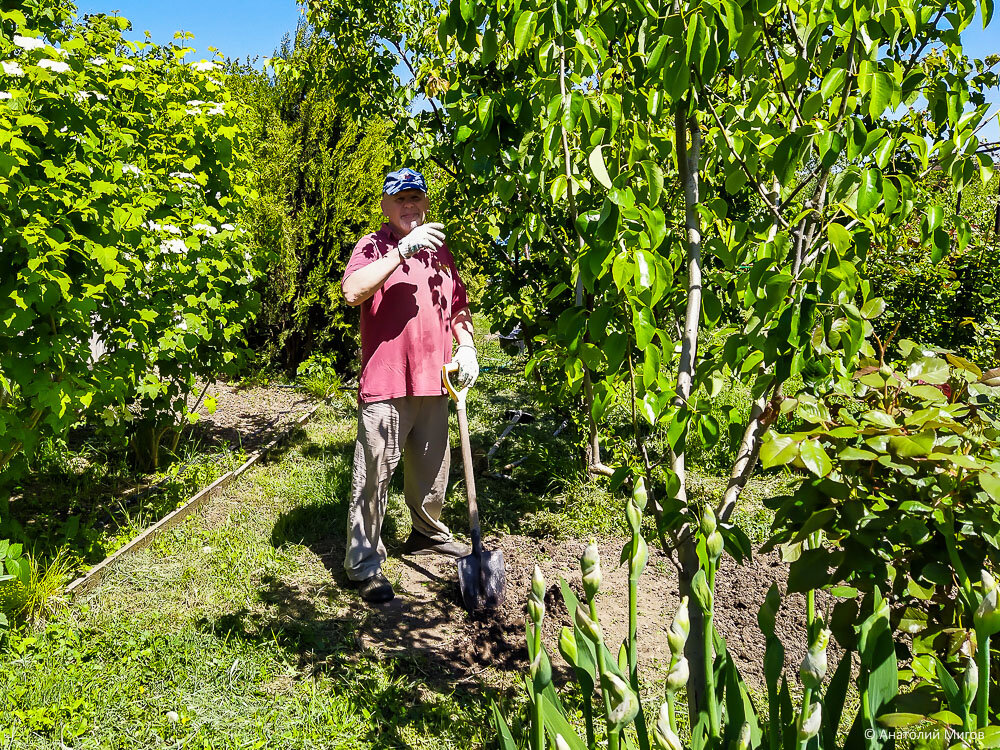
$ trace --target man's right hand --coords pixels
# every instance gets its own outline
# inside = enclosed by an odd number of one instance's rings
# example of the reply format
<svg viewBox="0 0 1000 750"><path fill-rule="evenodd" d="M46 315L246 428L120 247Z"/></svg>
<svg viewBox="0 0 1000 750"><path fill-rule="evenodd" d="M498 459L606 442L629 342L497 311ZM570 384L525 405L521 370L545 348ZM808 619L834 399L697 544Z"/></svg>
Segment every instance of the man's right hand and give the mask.
<svg viewBox="0 0 1000 750"><path fill-rule="evenodd" d="M418 226L399 242L398 247L401 256L405 259L411 257L425 247L429 249L437 249L443 245L445 238L443 231L445 225L433 222Z"/></svg>

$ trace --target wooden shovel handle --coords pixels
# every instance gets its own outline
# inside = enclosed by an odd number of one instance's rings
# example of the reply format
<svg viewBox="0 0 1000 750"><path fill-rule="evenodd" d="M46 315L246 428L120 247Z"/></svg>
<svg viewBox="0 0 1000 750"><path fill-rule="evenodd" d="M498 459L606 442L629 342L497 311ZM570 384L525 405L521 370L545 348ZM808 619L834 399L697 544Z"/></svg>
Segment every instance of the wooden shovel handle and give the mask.
<svg viewBox="0 0 1000 750"><path fill-rule="evenodd" d="M458 367L456 363L449 363L443 366L442 375L445 388L456 402L456 411L458 420L463 462L465 481L467 492L470 523L470 534L472 539L473 553L479 558L482 550L480 525L475 482L473 472L473 465L469 432L466 409L466 396L469 388L457 389L451 382L449 375L457 371Z"/></svg>

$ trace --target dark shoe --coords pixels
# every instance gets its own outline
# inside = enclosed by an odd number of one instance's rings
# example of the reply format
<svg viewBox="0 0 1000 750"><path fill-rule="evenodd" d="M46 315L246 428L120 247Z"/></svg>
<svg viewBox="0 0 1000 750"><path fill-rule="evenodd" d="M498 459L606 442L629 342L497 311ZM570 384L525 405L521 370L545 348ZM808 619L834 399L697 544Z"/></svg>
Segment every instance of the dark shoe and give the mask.
<svg viewBox="0 0 1000 750"><path fill-rule="evenodd" d="M372 576L364 580L357 582L358 591L362 599L367 602L376 603L386 602L394 599L394 591L388 579L379 571Z"/></svg>
<svg viewBox="0 0 1000 750"><path fill-rule="evenodd" d="M409 555L441 555L458 558L471 554L471 548L453 539L446 542L436 541L416 531L412 531L402 548L402 553Z"/></svg>

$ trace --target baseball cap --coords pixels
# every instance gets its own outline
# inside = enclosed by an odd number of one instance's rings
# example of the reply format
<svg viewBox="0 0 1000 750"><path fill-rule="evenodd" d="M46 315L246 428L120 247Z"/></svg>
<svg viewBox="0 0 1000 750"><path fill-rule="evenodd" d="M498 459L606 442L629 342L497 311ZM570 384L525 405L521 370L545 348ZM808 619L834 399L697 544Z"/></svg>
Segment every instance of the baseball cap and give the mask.
<svg viewBox="0 0 1000 750"><path fill-rule="evenodd" d="M414 170L407 168L403 168L386 175L383 187L383 193L389 195L393 195L404 190L411 189L416 189L427 193L427 188L426 181L422 174Z"/></svg>

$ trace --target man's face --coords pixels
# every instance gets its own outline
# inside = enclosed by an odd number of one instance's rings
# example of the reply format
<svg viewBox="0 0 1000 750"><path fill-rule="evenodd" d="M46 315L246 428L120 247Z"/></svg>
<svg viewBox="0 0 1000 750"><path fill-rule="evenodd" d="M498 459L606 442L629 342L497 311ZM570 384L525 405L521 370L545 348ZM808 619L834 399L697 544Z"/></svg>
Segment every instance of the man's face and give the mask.
<svg viewBox="0 0 1000 750"><path fill-rule="evenodd" d="M383 212L387 217L388 223L401 237L405 237L411 230L424 223L429 204L427 196L423 191L415 189L407 189L392 195L383 195L381 204Z"/></svg>

